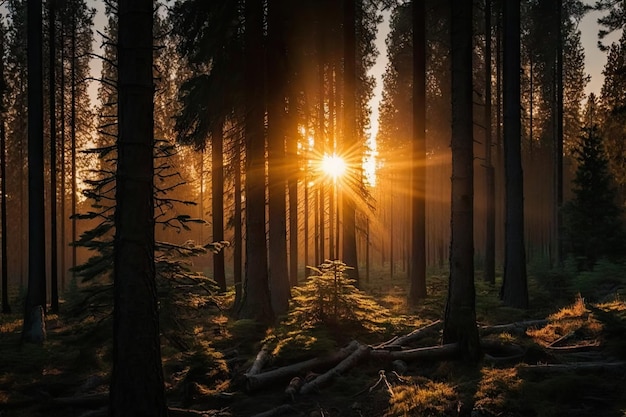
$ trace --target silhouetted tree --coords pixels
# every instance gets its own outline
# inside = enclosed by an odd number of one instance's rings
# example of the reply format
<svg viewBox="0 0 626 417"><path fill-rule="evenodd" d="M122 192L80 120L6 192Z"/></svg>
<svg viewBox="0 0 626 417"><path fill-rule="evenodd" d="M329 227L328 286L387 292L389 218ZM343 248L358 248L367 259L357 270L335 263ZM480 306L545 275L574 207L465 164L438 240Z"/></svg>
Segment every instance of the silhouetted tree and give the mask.
<svg viewBox="0 0 626 417"><path fill-rule="evenodd" d="M264 89L264 80L263 13L263 0L245 0L245 33L244 37L245 49L244 75L245 93L245 123L246 159L245 193L246 197L246 265L243 286L242 302L239 309L239 317L253 319L262 322L273 321L274 313L270 302L267 250L265 230L265 153L264 126L265 122Z"/></svg>
<svg viewBox="0 0 626 417"><path fill-rule="evenodd" d="M521 122L520 97L520 0L506 0L504 4L504 57L503 61L504 69L504 139L506 190L505 256L504 276L501 297L505 304L513 307L522 308L528 308L528 296L524 239L524 217L523 180L521 154Z"/></svg>
<svg viewBox="0 0 626 417"><path fill-rule="evenodd" d="M564 207L564 211L566 247L569 254L575 257L579 269L584 270L593 269L595 263L604 256L614 261L623 257L625 237L622 220L622 211L617 203L617 194L613 179L611 175L601 136L596 125L591 125L584 129L575 153L578 164L573 188L574 198Z"/></svg>
<svg viewBox="0 0 626 417"><path fill-rule="evenodd" d="M43 118L43 67L42 0L27 0L27 28L28 98L28 184L29 255L28 288L25 303L24 318L22 338L24 342L35 342L40 343L45 340L45 328L43 314L46 310L46 274L44 182Z"/></svg>
<svg viewBox="0 0 626 417"><path fill-rule="evenodd" d="M116 178L116 196L114 254L114 331L113 364L110 392L110 416L167 416L160 348L158 307L155 276L154 203L154 173L153 58L153 0L119 0L118 5L119 30L118 35L118 159Z"/></svg>
<svg viewBox="0 0 626 417"><path fill-rule="evenodd" d="M484 272L483 279L490 284L495 284L495 248L496 230L495 171L492 155L492 92L492 55L491 51L492 37L492 32L491 17L492 13L491 0L485 0L485 103L484 118L485 140L485 160L484 164L485 170L485 249Z"/></svg>
<svg viewBox="0 0 626 417"><path fill-rule="evenodd" d="M288 311L290 297L286 237L287 232L286 213L286 182L287 176L285 147L288 124L285 111L287 92L287 57L284 22L287 15L287 2L283 0L269 0L268 5L267 72L267 131L268 153L268 191L269 239L269 271L270 291L273 311L280 316Z"/></svg>
<svg viewBox="0 0 626 417"><path fill-rule="evenodd" d="M468 360L475 361L480 357L480 347L476 323L475 302L473 246L473 135L472 68L472 0L464 0L452 3L451 29L452 89L452 193L450 263L450 272L443 338L444 343L458 343L463 356Z"/></svg>
<svg viewBox="0 0 626 417"><path fill-rule="evenodd" d="M426 140L425 136L426 132L426 23L425 0L412 0L413 18L413 133L412 180L411 192L412 206L411 218L412 222L409 302L415 304L418 300L426 297L426 223L425 219L426 183Z"/></svg>
<svg viewBox="0 0 626 417"><path fill-rule="evenodd" d="M357 9L356 0L345 0L343 13L344 35L344 87L343 91L344 109L344 141L343 146L346 153L346 161L348 169L348 185L353 189L343 192L342 198L343 204L342 208L343 230L343 259L346 264L354 269L348 271L349 277L355 280L357 287L359 283L359 276L356 239L356 210L355 191L359 187L355 187L356 171L362 155L358 152L359 142L357 136L357 118L356 107L357 103L356 32L356 17Z"/></svg>
<svg viewBox="0 0 626 417"><path fill-rule="evenodd" d="M8 259L7 240L9 234L7 228L7 204L6 148L6 125L5 120L6 114L5 95L7 87L5 80L5 54L6 28L4 23L4 19L0 14L0 177L1 183L0 194L0 212L1 218L0 222L1 232L1 245L2 301L2 313L7 314L11 312L8 297Z"/></svg>

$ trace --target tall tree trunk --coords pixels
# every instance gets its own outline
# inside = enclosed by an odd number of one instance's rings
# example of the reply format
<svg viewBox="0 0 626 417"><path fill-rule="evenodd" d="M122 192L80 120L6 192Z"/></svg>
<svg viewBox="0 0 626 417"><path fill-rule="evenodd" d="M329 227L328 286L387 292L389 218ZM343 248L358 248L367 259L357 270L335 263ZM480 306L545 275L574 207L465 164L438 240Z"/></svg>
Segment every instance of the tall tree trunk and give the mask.
<svg viewBox="0 0 626 417"><path fill-rule="evenodd" d="M241 138L237 136L234 140L233 153L233 162L234 167L233 171L234 179L234 238L233 261L233 270L235 290L235 295L234 308L236 312L239 307L242 297L242 247L243 243L242 216L242 196L241 173Z"/></svg>
<svg viewBox="0 0 626 417"><path fill-rule="evenodd" d="M289 267L290 283L293 287L298 284L298 190L298 178L299 174L298 157L298 141L299 135L297 125L298 120L297 103L297 94L292 74L292 83L289 94L289 119L288 117L290 135L287 139L287 153L289 174L288 179L289 211Z"/></svg>
<svg viewBox="0 0 626 417"><path fill-rule="evenodd" d="M360 152L358 152L358 144L356 124L356 85L357 81L356 68L356 0L344 0L344 73L343 84L344 92L343 96L344 100L344 144L347 170L346 175L348 179L345 184L345 188L352 186L354 181L360 181L357 174L360 161ZM358 287L359 281L359 275L356 240L356 211L355 196L359 192L344 189L341 198L343 206L342 210L343 228L343 257L345 264L353 268L348 270L348 275Z"/></svg>
<svg viewBox="0 0 626 417"><path fill-rule="evenodd" d="M221 120L214 125L211 137L211 152L212 162L211 169L212 175L211 179L212 191L211 197L212 201L212 241L224 241L224 204L223 197L224 193L223 154L223 128L224 122ZM224 251L221 250L213 255L213 277L222 292L226 292L225 264Z"/></svg>
<svg viewBox="0 0 626 417"><path fill-rule="evenodd" d="M318 154L324 156L326 151L325 140L325 117L324 104L325 96L324 92L325 88L324 71L324 54L320 50L319 65L319 90L318 127L316 130L315 144ZM325 188L322 181L318 181L317 198L317 217L316 224L318 228L318 246L316 260L316 266L322 263L326 259L325 252Z"/></svg>
<svg viewBox="0 0 626 417"><path fill-rule="evenodd" d="M262 322L271 322L274 317L270 300L265 217L265 186L264 93L264 71L259 69L264 59L263 40L263 0L245 0L245 54L246 60L244 64L245 84L245 110L246 170L246 267L242 301L238 317L252 319Z"/></svg>
<svg viewBox="0 0 626 417"><path fill-rule="evenodd" d="M3 116L0 126L0 158L1 194L0 198L1 222L2 233L1 238L1 250L2 262L1 266L2 278L2 314L8 314L12 312L9 304L8 291L8 258L7 241L8 237L7 222L7 195L6 182L7 184L6 169L6 140L5 121ZM0 111L4 112L4 103L3 98L4 96L3 91L0 97L1 102L0 107ZM4 74L1 70L0 74ZM2 53L0 56L4 56Z"/></svg>
<svg viewBox="0 0 626 417"><path fill-rule="evenodd" d="M158 306L154 258L155 243L154 230L154 162L153 155L154 141L153 94L154 90L152 70L153 58L153 39L152 32L153 0L119 0L118 53L118 124L115 227L114 250L114 322L113 365L110 390L110 416L167 416L160 347Z"/></svg>
<svg viewBox="0 0 626 417"><path fill-rule="evenodd" d="M25 305L22 341L42 343L45 338L45 334L41 308L45 313L46 307L46 287L45 218L44 185L43 115L43 76L42 31L42 0L27 0L27 19L28 33L27 37L28 85L28 217L29 224L28 230L28 287Z"/></svg>
<svg viewBox="0 0 626 417"><path fill-rule="evenodd" d="M204 202L205 198L204 191L204 179L205 169L204 165L205 157L205 149L201 149L199 153L200 158L199 179L200 183L199 198L199 210L200 218L204 220L205 213ZM204 245L204 227L200 226L200 242Z"/></svg>
<svg viewBox="0 0 626 417"><path fill-rule="evenodd" d="M57 220L57 180L56 145L56 105L55 101L56 95L55 71L56 65L56 35L55 31L56 25L56 0L48 0L49 20L49 106L50 144L50 199L51 257L51 311L56 314L59 308L58 289Z"/></svg>
<svg viewBox="0 0 626 417"><path fill-rule="evenodd" d="M76 86L77 82L76 77L76 44L77 28L76 5L72 3L71 10L72 15L71 54L71 104L70 127L71 155L72 178L71 211L71 236L72 242L77 242L77 221L76 217L77 207L77 176L76 153ZM76 279L75 267L77 266L77 246L72 244L72 280Z"/></svg>
<svg viewBox="0 0 626 417"><path fill-rule="evenodd" d="M485 109L484 114L485 136L485 178L486 182L485 205L485 253L484 280L491 285L495 285L495 219L496 215L495 204L495 171L492 159L492 88L491 60L492 56L491 51L491 15L492 11L491 4L491 0L485 0Z"/></svg>
<svg viewBox="0 0 626 417"><path fill-rule="evenodd" d="M268 0L268 44L267 55L268 105L268 152L269 216L269 264L270 294L274 313L278 315L285 314L288 310L290 294L286 238L287 230L286 207L286 182L287 176L285 150L287 125L285 112L287 87L286 82L287 77L283 22L285 18L285 5L284 0Z"/></svg>
<svg viewBox="0 0 626 417"><path fill-rule="evenodd" d="M503 284L501 292L501 298L506 305L518 308L528 308L528 298L524 236L523 177L521 155L521 126L520 91L520 0L506 0L504 4L504 135L506 190L505 256L505 263Z"/></svg>
<svg viewBox="0 0 626 417"><path fill-rule="evenodd" d="M1 247L2 299L2 313L7 314L11 313L8 297L8 261L7 240L9 234L7 228L7 202L6 151L5 111L6 113L5 96L6 84L4 74L4 61L2 58L0 61L0 168L1 186L0 190L1 232ZM4 21L0 22L0 57L4 58L6 35Z"/></svg>
<svg viewBox="0 0 626 417"><path fill-rule="evenodd" d="M65 19L61 19L61 32L60 36L61 42L60 55L60 122L60 149L61 153L60 157L61 175L60 197L61 209L60 217L61 221L60 228L61 232L60 241L61 255L60 259L61 283L61 288L65 290L66 264L66 209L66 168L65 164L66 160L66 146L65 135L66 131L65 108L65 26Z"/></svg>
<svg viewBox="0 0 626 417"><path fill-rule="evenodd" d="M563 91L563 61L562 0L556 0L556 24L557 28L556 35L556 120L555 172L555 205L554 209L555 237L555 266L561 266L563 262L562 235L563 235L562 226L563 186Z"/></svg>
<svg viewBox="0 0 626 417"><path fill-rule="evenodd" d="M426 147L425 142L426 114L426 37L425 0L412 0L413 12L413 144L413 152L411 176L411 240L410 286L408 298L409 303L414 304L426 297L426 228L425 215L426 209L425 205L426 183L425 177Z"/></svg>
<svg viewBox="0 0 626 417"><path fill-rule="evenodd" d="M450 273L443 337L443 343L458 343L465 359L476 362L481 354L475 312L475 301L473 247L473 116L472 87L472 0L463 0L452 3L451 33L452 57L452 189L451 220Z"/></svg>

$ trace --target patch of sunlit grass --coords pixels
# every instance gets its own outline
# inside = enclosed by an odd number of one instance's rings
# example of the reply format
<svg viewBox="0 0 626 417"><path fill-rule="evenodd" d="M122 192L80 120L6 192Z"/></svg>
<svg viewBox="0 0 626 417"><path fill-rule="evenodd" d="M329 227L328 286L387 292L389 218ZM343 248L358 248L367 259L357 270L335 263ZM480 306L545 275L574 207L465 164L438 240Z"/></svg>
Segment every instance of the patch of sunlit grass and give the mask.
<svg viewBox="0 0 626 417"><path fill-rule="evenodd" d="M390 407L385 416L400 416L421 415L434 417L451 415L452 410L456 411L457 398L457 394L454 388L450 385L446 383L427 380L423 382L413 385L400 385L393 388L393 394L390 399Z"/></svg>
<svg viewBox="0 0 626 417"><path fill-rule="evenodd" d="M535 329L528 329L527 334L540 344L546 346L550 345L559 339L565 337L569 339L592 339L600 337L603 330L603 326L601 322L597 320L586 306L583 298L579 296L572 305L562 308L556 313L549 316L550 323L541 328Z"/></svg>
<svg viewBox="0 0 626 417"><path fill-rule="evenodd" d="M568 318L581 318L589 313L589 311L585 305L584 299L579 295L574 303L570 306L565 307L561 309L556 313L549 316L548 319L552 321L560 320Z"/></svg>
<svg viewBox="0 0 626 417"><path fill-rule="evenodd" d="M0 323L0 333L11 333L19 331L22 327L23 323L23 319L11 319L4 322Z"/></svg>
<svg viewBox="0 0 626 417"><path fill-rule="evenodd" d="M623 300L617 299L616 300L609 302L598 304L597 307L605 311L610 312L608 311L617 312L626 312L626 304Z"/></svg>
<svg viewBox="0 0 626 417"><path fill-rule="evenodd" d="M500 333L498 336L498 340L503 343L516 343L518 339L514 336L511 334L507 332L503 333Z"/></svg>
<svg viewBox="0 0 626 417"><path fill-rule="evenodd" d="M482 376L475 395L476 402L474 407L479 410L483 409L488 410L491 415L501 415L516 408L516 404L520 398L523 381L518 375L517 368L491 369L486 368L482 370Z"/></svg>

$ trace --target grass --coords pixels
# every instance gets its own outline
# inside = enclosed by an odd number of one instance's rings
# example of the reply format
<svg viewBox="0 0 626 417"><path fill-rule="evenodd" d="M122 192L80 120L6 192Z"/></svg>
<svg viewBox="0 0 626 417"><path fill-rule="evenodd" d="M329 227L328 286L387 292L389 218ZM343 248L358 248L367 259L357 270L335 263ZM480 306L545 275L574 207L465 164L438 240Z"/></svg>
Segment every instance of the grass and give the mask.
<svg viewBox="0 0 626 417"><path fill-rule="evenodd" d="M297 396L293 407L305 415L344 416L451 416L474 410L477 416L529 416L544 417L596 415L626 417L626 396L619 384L623 375L597 375L576 371L537 376L524 366L493 365L485 361L475 365L443 361L408 362L406 374L396 376L388 363L365 363L336 378L335 383L310 396ZM352 338L374 344L443 318L448 275L445 271L432 271L428 279L429 296L415 307L406 303L407 281L399 276L391 280L375 271L363 289L391 313L390 324L379 331L364 334L362 328L342 327L341 334L321 325L304 332L281 326L266 327L249 320L234 320L225 313L232 302L232 292L216 300L223 311L198 310L191 315L190 327L179 335L189 347L185 350L163 337L162 350L165 381L170 406L222 410L218 415L246 416L276 407L286 401L284 390L288 381L253 394L244 392L243 376L263 344L268 344L273 354L272 367L286 365L336 350ZM20 345L21 318L19 314L0 316L0 412L3 403L31 399L35 393L60 397L106 391L111 361L111 321L107 316L68 316L62 311L58 317L48 316L48 341L44 346ZM521 335L504 333L491 336L500 342L521 345L527 352L524 360L529 364L548 361L565 363L571 360L564 354L551 352L547 347L561 339L557 346L598 343L601 357L626 360L626 304L619 294L593 304L570 289L563 298L551 296L544 283L532 275L528 282L532 309L520 310L502 307L498 296L501 278L492 286L476 280L476 314L481 325L501 324L530 319L547 318L550 323ZM36 410L22 408L4 411L4 416L36 416ZM440 343L440 333L434 332L414 346L432 346ZM391 390L382 384L369 391L378 381L381 369L385 371ZM80 391L94 376L101 378L100 383ZM567 281L560 276L551 283L556 287Z"/></svg>

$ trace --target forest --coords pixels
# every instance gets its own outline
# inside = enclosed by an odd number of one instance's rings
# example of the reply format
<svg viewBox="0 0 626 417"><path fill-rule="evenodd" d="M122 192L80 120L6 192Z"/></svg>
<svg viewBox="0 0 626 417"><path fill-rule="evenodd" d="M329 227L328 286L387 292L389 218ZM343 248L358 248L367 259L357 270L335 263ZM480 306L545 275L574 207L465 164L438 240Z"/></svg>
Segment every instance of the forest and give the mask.
<svg viewBox="0 0 626 417"><path fill-rule="evenodd" d="M4 417L209 417L576 416L626 417L626 30L626 2L611 0L0 0L0 257L1 261L0 368L0 415ZM598 13L597 45L606 56L601 91L590 93L580 23L589 13ZM379 78L373 69L383 56L387 64Z"/></svg>

